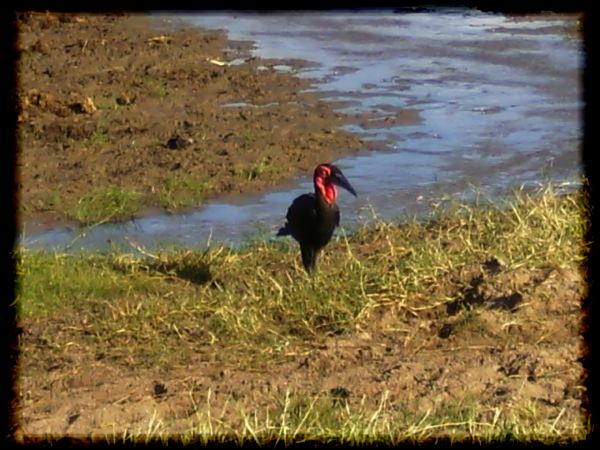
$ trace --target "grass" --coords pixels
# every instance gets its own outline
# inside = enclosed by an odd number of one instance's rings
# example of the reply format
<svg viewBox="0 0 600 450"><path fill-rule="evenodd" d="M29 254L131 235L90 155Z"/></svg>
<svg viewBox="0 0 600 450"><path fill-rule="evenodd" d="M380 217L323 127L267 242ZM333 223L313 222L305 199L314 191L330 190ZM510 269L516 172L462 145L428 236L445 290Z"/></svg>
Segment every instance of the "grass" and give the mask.
<svg viewBox="0 0 600 450"><path fill-rule="evenodd" d="M116 99L115 95L103 95L101 96L97 96L94 100L96 107L100 110L117 110L120 106Z"/></svg>
<svg viewBox="0 0 600 450"><path fill-rule="evenodd" d="M117 186L109 186L93 190L76 200L67 200L61 192L54 190L48 194L45 201L36 206L38 210L53 211L69 220L74 220L85 226L95 226L107 222L123 222L129 220L145 208L158 207L172 213L184 211L201 205L207 193L211 188L211 181L187 175L167 175L163 181L157 185L152 194L144 194L130 188ZM249 167L236 168L234 174L246 182L268 175L273 169L268 159L262 159ZM104 145L107 141L106 129L99 128L86 141L88 145Z"/></svg>
<svg viewBox="0 0 600 450"><path fill-rule="evenodd" d="M270 160L268 157L264 157L248 167L234 167L232 170L234 175L240 178L245 181L252 181L256 179L261 178L268 175L277 169L272 165Z"/></svg>
<svg viewBox="0 0 600 450"><path fill-rule="evenodd" d="M135 213L139 211L142 205L142 195L136 191L115 186L110 186L103 188L97 189L81 197L75 207L67 209L65 213L69 219L74 219L83 224L96 224L111 221L122 221L131 218Z"/></svg>
<svg viewBox="0 0 600 450"><path fill-rule="evenodd" d="M199 180L193 177L184 175L169 176L158 190L157 199L159 206L171 212L197 206L202 203L205 194L209 186L209 182L203 180Z"/></svg>
<svg viewBox="0 0 600 450"><path fill-rule="evenodd" d="M60 303L69 298L84 307L79 300L119 298L127 290L133 295L148 297L148 290L139 288L144 285L154 286L154 290L172 289L171 283L178 280L178 299L168 306L179 310L177 319L186 322L195 315L210 313L209 330L215 333L216 338L237 345L255 345L256 333L260 330L274 336L309 336L322 331L348 331L353 329L358 318L379 301L410 302L415 306L427 306L445 299L431 297L427 290L439 277L462 266L494 257L504 262L508 270L526 265L583 263L582 237L587 225L585 221L572 219L582 215L582 199L574 196L558 196L549 190L537 200L519 191L514 201L506 210L498 210L491 205L475 210L466 205L457 205L454 210L425 224L413 221L402 224L380 222L371 228L359 229L350 239L338 238L321 258L320 274L311 282L300 269L296 245L286 240L257 243L238 251L225 247L215 247L203 252L175 250L149 258L143 255L123 254L61 254L22 251L21 266L25 289L21 297L24 315L34 305L56 301ZM110 187L91 194L82 200L78 220L92 222L104 219L116 210L125 215L131 213L138 194ZM151 297L144 300L150 316L161 299ZM195 271L210 274L199 280L189 279ZM326 292L328 301L320 302ZM272 345L270 340L259 347ZM193 297L195 306L189 306Z"/></svg>
<svg viewBox="0 0 600 450"><path fill-rule="evenodd" d="M169 91L166 83L158 81L153 78L148 76L144 76L141 80L144 86L148 88L153 96L161 98L169 95Z"/></svg>
<svg viewBox="0 0 600 450"><path fill-rule="evenodd" d="M42 204L44 204L46 208L59 211L59 210L63 209L63 203L61 195L59 189L52 189L48 195L46 201Z"/></svg>
<svg viewBox="0 0 600 450"><path fill-rule="evenodd" d="M110 140L107 128L99 125L89 138L84 139L83 144L87 146L97 145L99 146L107 144Z"/></svg>
<svg viewBox="0 0 600 450"><path fill-rule="evenodd" d="M187 364L200 348L208 349L217 361L234 361L239 370L249 370L257 364L275 364L308 350L331 336L350 336L372 327L375 309L393 305L413 317L455 300L460 293L439 289L439 283L469 265L496 259L507 272L553 265L563 268L582 267L587 253L584 237L589 221L587 198L583 192L564 194L547 185L534 194L519 189L503 208L481 200L478 205L459 203L437 208L428 221L379 222L360 228L347 237L341 232L321 257L318 275L311 279L301 269L297 247L291 240L257 241L237 249L217 245L204 250L164 249L154 255L140 248L135 254L118 252L65 254L20 250L18 255L19 291L17 300L23 320L48 324L49 353L58 358L81 336L70 329L86 330L84 338L90 351L113 356L113 363L134 370L169 368ZM475 397L452 403L438 402L422 415L397 402L389 402L384 392L380 398L348 402L325 395L289 391L280 395L276 408L255 410L234 399L212 411L209 394L198 407L182 440L204 439L202 433L209 432L212 438L291 442L300 439L336 439L357 444L378 441L395 444L401 441L445 437L459 440L465 437L483 442L495 440L538 440L558 442L584 438L586 430L563 415L550 417L527 405L515 404L510 407L482 410ZM168 427L154 418L147 428L120 436L118 440L166 439ZM458 315L457 326L481 332L476 311L468 310ZM136 197L116 190L106 196L124 212ZM233 423L227 419L231 413L238 418ZM382 327L377 332L393 332Z"/></svg>
<svg viewBox="0 0 600 450"><path fill-rule="evenodd" d="M69 219L75 220L84 225L96 225L106 222L122 222L130 219L146 205L148 199L142 194L134 190L115 186L110 186L92 191L80 198L76 205L63 205L59 194L53 193L49 204L53 207L60 208ZM209 184L208 182L187 176L172 176L167 178L157 192L155 202L161 207L169 211L178 211L195 206L201 203Z"/></svg>

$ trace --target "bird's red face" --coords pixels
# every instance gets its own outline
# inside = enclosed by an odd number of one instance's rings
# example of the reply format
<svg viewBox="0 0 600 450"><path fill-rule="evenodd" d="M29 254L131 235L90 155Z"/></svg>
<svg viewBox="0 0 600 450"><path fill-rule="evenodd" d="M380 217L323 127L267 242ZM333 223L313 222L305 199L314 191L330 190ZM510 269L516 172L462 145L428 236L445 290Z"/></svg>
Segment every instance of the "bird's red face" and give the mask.
<svg viewBox="0 0 600 450"><path fill-rule="evenodd" d="M357 195L355 191L343 174L340 169L333 165L329 164L321 164L316 167L314 174L314 182L316 189L318 189L322 196L329 205L335 203L337 196L337 190L336 185L344 188L354 195Z"/></svg>
<svg viewBox="0 0 600 450"><path fill-rule="evenodd" d="M328 181L332 171L330 166L327 164L321 164L315 169L314 176L314 183L316 187L320 192L323 197L328 204L332 204L336 201L337 195L337 191L336 186L332 183Z"/></svg>

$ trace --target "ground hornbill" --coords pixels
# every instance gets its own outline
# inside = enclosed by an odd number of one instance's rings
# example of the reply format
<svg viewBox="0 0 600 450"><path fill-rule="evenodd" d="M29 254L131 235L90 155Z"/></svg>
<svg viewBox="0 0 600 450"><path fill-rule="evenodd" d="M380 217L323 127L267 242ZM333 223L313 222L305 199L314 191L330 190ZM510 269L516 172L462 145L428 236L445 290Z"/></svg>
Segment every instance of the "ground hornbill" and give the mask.
<svg viewBox="0 0 600 450"><path fill-rule="evenodd" d="M330 241L335 227L339 225L340 219L340 212L336 203L337 193L336 185L346 189L355 196L357 195L355 191L339 168L331 164L319 164L314 171L314 183L315 193L303 194L296 198L288 209L286 217L287 221L284 227L279 229L277 236L291 235L300 244L303 266L310 275L315 271L318 252Z"/></svg>

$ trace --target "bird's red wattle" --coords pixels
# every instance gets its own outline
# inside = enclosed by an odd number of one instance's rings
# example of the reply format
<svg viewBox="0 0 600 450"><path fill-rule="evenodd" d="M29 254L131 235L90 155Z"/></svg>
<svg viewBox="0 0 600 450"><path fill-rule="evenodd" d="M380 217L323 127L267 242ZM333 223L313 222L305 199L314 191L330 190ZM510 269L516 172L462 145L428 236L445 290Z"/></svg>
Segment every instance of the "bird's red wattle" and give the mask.
<svg viewBox="0 0 600 450"><path fill-rule="evenodd" d="M334 204L337 198L337 189L334 184L325 182L322 178L317 178L316 183L315 183L317 187L325 201L329 204Z"/></svg>

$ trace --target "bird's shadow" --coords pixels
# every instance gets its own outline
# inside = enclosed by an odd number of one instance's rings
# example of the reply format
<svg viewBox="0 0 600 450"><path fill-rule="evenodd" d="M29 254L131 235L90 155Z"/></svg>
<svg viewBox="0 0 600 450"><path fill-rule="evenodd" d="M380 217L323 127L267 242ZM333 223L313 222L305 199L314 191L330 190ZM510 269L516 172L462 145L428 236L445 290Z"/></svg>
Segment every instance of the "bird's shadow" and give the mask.
<svg viewBox="0 0 600 450"><path fill-rule="evenodd" d="M204 284L212 280L212 276L209 264L204 261L156 261L148 265L149 270L167 275L174 276L198 285Z"/></svg>
<svg viewBox="0 0 600 450"><path fill-rule="evenodd" d="M206 260L205 254L200 253L188 252L184 254L170 257L156 257L146 258L142 261L136 263L136 270L143 270L150 274L159 274L178 278L198 285L202 285L209 282L214 278L210 269L210 265ZM113 266L115 270L125 273L130 273L134 270L131 263L119 262L115 262Z"/></svg>

